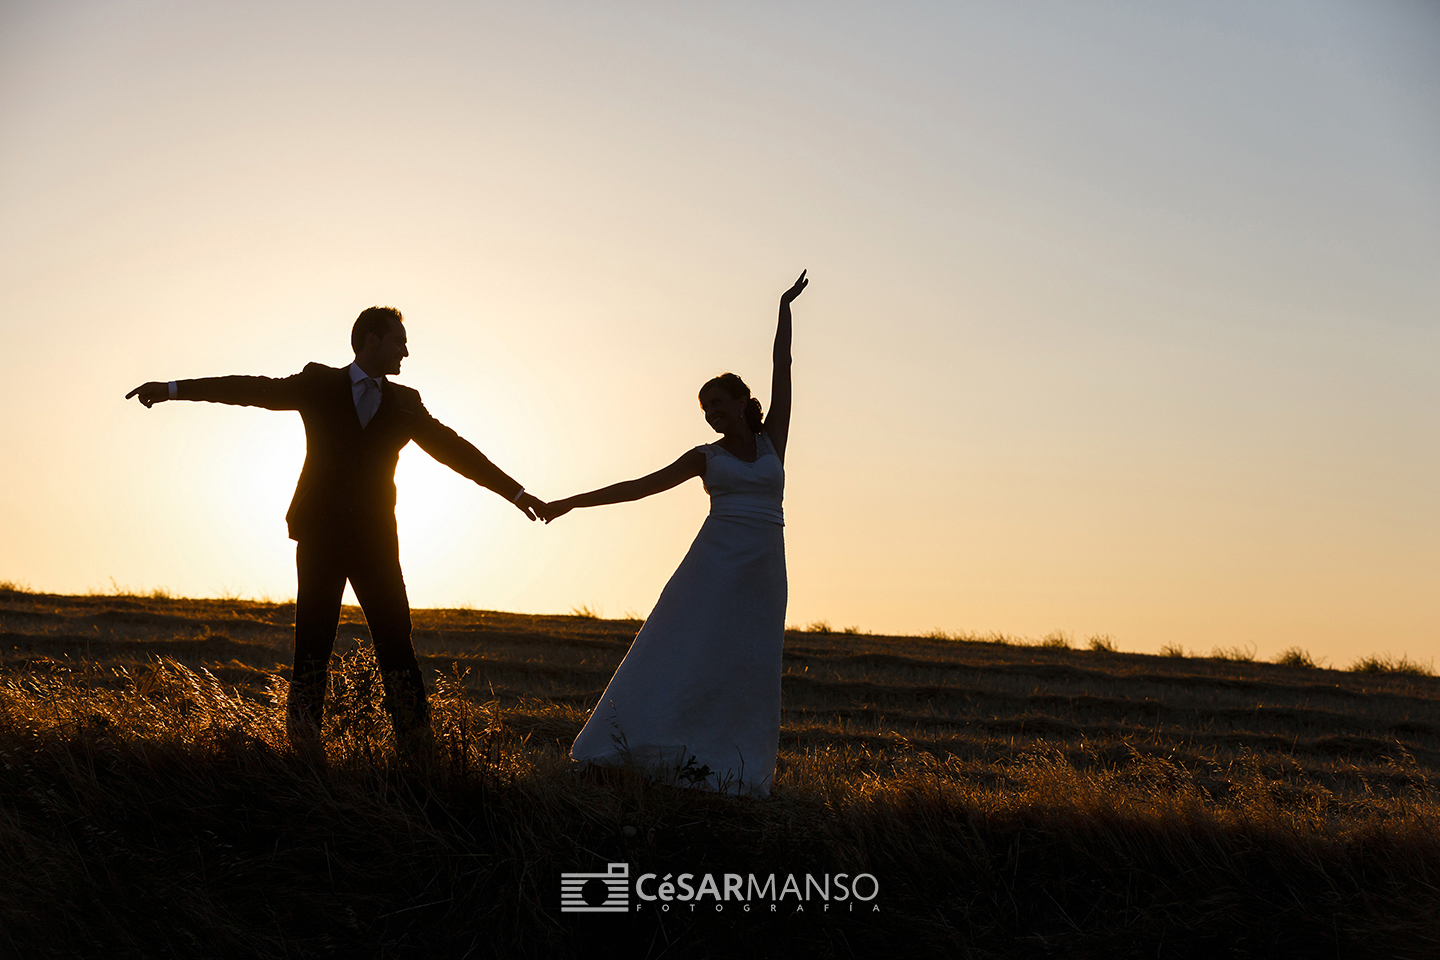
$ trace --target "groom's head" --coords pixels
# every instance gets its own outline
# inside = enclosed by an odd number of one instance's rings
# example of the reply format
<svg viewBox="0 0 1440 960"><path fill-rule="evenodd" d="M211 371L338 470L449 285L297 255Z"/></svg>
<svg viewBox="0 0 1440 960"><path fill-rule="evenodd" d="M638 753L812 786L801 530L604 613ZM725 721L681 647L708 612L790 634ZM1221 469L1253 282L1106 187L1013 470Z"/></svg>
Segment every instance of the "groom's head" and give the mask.
<svg viewBox="0 0 1440 960"><path fill-rule="evenodd" d="M392 307L373 306L362 311L352 327L351 340L357 363L370 376L399 375L401 360L408 355L403 317L400 311Z"/></svg>

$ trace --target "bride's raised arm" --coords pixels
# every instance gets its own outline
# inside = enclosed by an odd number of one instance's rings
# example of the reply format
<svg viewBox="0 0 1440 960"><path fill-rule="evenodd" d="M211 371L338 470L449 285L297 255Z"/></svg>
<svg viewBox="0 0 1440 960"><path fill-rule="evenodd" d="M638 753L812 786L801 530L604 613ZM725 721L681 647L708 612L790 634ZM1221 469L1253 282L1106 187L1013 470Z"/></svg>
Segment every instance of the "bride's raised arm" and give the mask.
<svg viewBox="0 0 1440 960"><path fill-rule="evenodd" d="M692 449L668 466L643 477L618 483L560 500L552 501L536 510L546 524L574 509L636 500L668 490L693 477L702 476L705 466L705 454L697 449Z"/></svg>
<svg viewBox="0 0 1440 960"><path fill-rule="evenodd" d="M769 436L779 458L784 460L791 414L792 387L791 382L791 349L792 331L791 302L809 285L805 270L794 285L783 294L780 301L776 336L774 342L772 384L769 412L764 421L764 429Z"/></svg>

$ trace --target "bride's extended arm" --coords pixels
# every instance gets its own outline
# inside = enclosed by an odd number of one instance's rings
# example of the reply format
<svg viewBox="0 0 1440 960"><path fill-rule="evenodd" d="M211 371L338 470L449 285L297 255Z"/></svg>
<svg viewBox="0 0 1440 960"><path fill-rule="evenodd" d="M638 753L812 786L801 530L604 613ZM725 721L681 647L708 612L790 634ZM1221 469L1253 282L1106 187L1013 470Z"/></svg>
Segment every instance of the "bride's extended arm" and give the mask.
<svg viewBox="0 0 1440 960"><path fill-rule="evenodd" d="M672 488L689 479L704 474L705 454L697 449L692 449L668 466L643 477L614 484L572 497L550 502L536 511L548 523L573 509L637 500Z"/></svg>
<svg viewBox="0 0 1440 960"><path fill-rule="evenodd" d="M791 414L791 356L792 322L790 303L809 285L804 270L794 285L781 296L773 356L772 386L769 412L764 420L764 427L780 459L784 460Z"/></svg>

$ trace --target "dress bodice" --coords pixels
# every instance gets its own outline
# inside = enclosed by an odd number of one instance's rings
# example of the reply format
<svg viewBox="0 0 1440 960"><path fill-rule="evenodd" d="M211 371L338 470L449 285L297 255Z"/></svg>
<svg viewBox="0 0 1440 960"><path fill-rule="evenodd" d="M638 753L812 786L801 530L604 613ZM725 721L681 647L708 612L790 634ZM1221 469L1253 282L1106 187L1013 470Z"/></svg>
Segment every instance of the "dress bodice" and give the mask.
<svg viewBox="0 0 1440 960"><path fill-rule="evenodd" d="M768 435L763 432L757 435L757 456L753 462L743 461L717 444L709 444L699 447L707 459L703 484L711 499L710 515L759 519L784 524L782 505L784 482L783 465Z"/></svg>

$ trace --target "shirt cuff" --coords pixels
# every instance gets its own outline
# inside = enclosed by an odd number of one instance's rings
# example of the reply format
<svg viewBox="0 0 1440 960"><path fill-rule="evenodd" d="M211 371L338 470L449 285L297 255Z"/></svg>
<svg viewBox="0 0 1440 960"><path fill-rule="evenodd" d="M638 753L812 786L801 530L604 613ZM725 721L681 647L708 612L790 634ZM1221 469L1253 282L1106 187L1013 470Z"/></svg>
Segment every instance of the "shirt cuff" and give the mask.
<svg viewBox="0 0 1440 960"><path fill-rule="evenodd" d="M173 400L178 399L178 394L177 381L168 381L168 399Z"/></svg>

